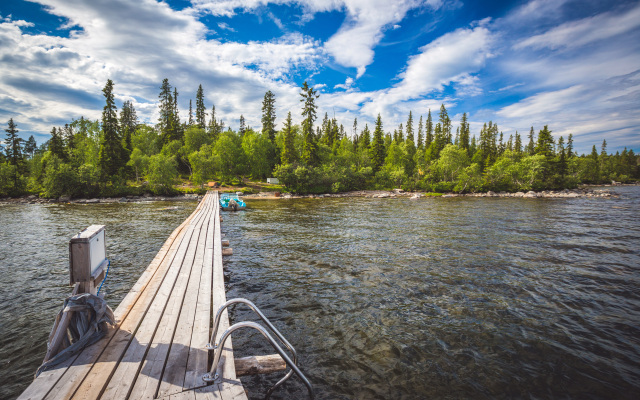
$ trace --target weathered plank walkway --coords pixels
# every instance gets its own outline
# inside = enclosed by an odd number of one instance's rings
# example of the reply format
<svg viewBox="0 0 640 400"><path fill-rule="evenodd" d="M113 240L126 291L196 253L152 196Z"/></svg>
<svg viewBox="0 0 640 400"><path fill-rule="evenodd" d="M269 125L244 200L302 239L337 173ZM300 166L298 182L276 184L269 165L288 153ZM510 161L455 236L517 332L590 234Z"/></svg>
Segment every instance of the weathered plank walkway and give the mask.
<svg viewBox="0 0 640 400"><path fill-rule="evenodd" d="M225 399L246 399L244 388L236 377L231 342L227 341L221 382L206 386L201 377L208 371L208 352L205 348L211 331L212 315L225 301L218 193L209 192L188 219L173 232L149 266L114 312L117 322L100 341L86 348L76 356L50 370L42 372L18 399ZM224 314L218 336L228 327L228 317Z"/></svg>

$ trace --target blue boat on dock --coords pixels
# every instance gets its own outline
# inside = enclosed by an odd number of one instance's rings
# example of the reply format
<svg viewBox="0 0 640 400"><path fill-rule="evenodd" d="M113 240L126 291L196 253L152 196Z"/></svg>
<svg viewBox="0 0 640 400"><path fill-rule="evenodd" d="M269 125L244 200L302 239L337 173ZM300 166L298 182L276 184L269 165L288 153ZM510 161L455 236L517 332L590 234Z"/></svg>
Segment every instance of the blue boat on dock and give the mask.
<svg viewBox="0 0 640 400"><path fill-rule="evenodd" d="M233 211L244 210L246 207L246 203L240 199L237 194L221 194L219 202L221 208L225 211Z"/></svg>

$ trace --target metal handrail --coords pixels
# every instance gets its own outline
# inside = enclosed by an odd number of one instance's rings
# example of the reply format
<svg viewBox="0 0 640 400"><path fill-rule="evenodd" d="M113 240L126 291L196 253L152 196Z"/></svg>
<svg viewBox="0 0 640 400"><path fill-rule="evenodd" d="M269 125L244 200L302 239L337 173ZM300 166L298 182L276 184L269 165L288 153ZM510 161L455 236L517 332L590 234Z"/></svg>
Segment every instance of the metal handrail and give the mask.
<svg viewBox="0 0 640 400"><path fill-rule="evenodd" d="M216 349L210 372L206 374L202 377L203 381L210 383L219 378L219 374L216 372L225 343L231 333L240 328L252 328L257 330L267 339L289 367L294 371L307 387L310 399L314 399L314 393L310 383L297 366L277 343L264 327L254 322L248 321L243 321L235 324L226 330L221 336L219 345ZM264 398L268 398L272 391L270 390Z"/></svg>
<svg viewBox="0 0 640 400"><path fill-rule="evenodd" d="M207 349L214 351L219 347L219 343L215 342L222 314L226 308L233 304L240 303L244 304L250 307L262 320L271 330L286 347L290 350L293 355L293 363L297 366L298 359L296 350L286 339L273 325L254 303L244 298L234 298L224 303L217 312L214 321L214 327L210 341L206 346ZM272 393L280 386L291 377L293 373L293 368L267 392L265 399L269 399Z"/></svg>

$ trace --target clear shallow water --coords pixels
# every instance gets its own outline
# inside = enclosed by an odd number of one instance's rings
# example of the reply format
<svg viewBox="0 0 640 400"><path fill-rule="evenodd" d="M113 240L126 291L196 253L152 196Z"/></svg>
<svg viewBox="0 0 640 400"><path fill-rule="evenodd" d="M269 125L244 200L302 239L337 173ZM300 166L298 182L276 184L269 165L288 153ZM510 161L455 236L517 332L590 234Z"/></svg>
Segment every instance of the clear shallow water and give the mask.
<svg viewBox="0 0 640 400"><path fill-rule="evenodd" d="M640 384L640 187L622 187L620 199L521 199L499 198L401 199L348 199L251 200L246 212L224 213L223 230L235 253L226 260L227 298L245 297L255 302L299 351L302 366L321 399L523 398L637 398ZM117 305L173 229L193 210L195 203L176 203L182 210L159 211L171 203L77 206L0 206L0 361L0 398L14 398L29 382L43 355L50 326L66 292L68 237L91 223L107 223L110 259L122 269L109 280L108 297ZM240 355L274 353L260 336L234 333L234 345ZM259 398L281 375L242 378L253 398ZM303 398L305 388L294 378L278 391L278 398ZM242 307L230 313L233 320L257 320ZM19 303L26 311L12 310Z"/></svg>

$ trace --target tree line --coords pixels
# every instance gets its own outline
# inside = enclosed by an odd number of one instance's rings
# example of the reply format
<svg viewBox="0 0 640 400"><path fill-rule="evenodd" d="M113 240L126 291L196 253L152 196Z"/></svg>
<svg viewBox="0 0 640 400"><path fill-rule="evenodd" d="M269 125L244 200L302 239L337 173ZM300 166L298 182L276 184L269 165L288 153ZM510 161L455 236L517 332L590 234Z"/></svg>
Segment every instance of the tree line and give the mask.
<svg viewBox="0 0 640 400"><path fill-rule="evenodd" d="M485 123L478 135L471 134L466 112L457 125L452 122L444 103L435 117L428 109L425 120L421 114L416 124L412 111L405 122L386 132L379 114L373 127L360 127L356 118L349 129L327 114L318 122L317 92L305 82L300 89L302 123L293 125L291 110L287 114L282 129L276 130L276 97L270 90L265 93L261 110L261 131L248 127L242 114L238 130L234 131L216 116L215 104L207 113L202 85L198 87L195 98L195 114L190 100L187 118L181 118L178 106L178 90L164 78L159 93L159 119L154 126L139 123L133 103L125 100L118 113L113 93L114 83L109 79L103 89L105 104L100 120L75 119L63 127L53 127L49 141L38 146L32 135L26 142L18 136L17 124L10 118L0 158L0 196L16 196L32 193L51 198L60 197L116 196L148 192L167 194L176 193L175 184L186 179L199 186L210 180L242 184L246 179L261 180L271 176L277 177L287 189L297 193L320 193L356 190L397 188L439 192L518 191L571 188L583 183L632 182L640 177L639 159L631 149L609 154L604 140L599 152L594 144L590 154L576 154L572 137L554 139L547 124L536 133L532 126L526 137L517 132L506 137L493 121Z"/></svg>

